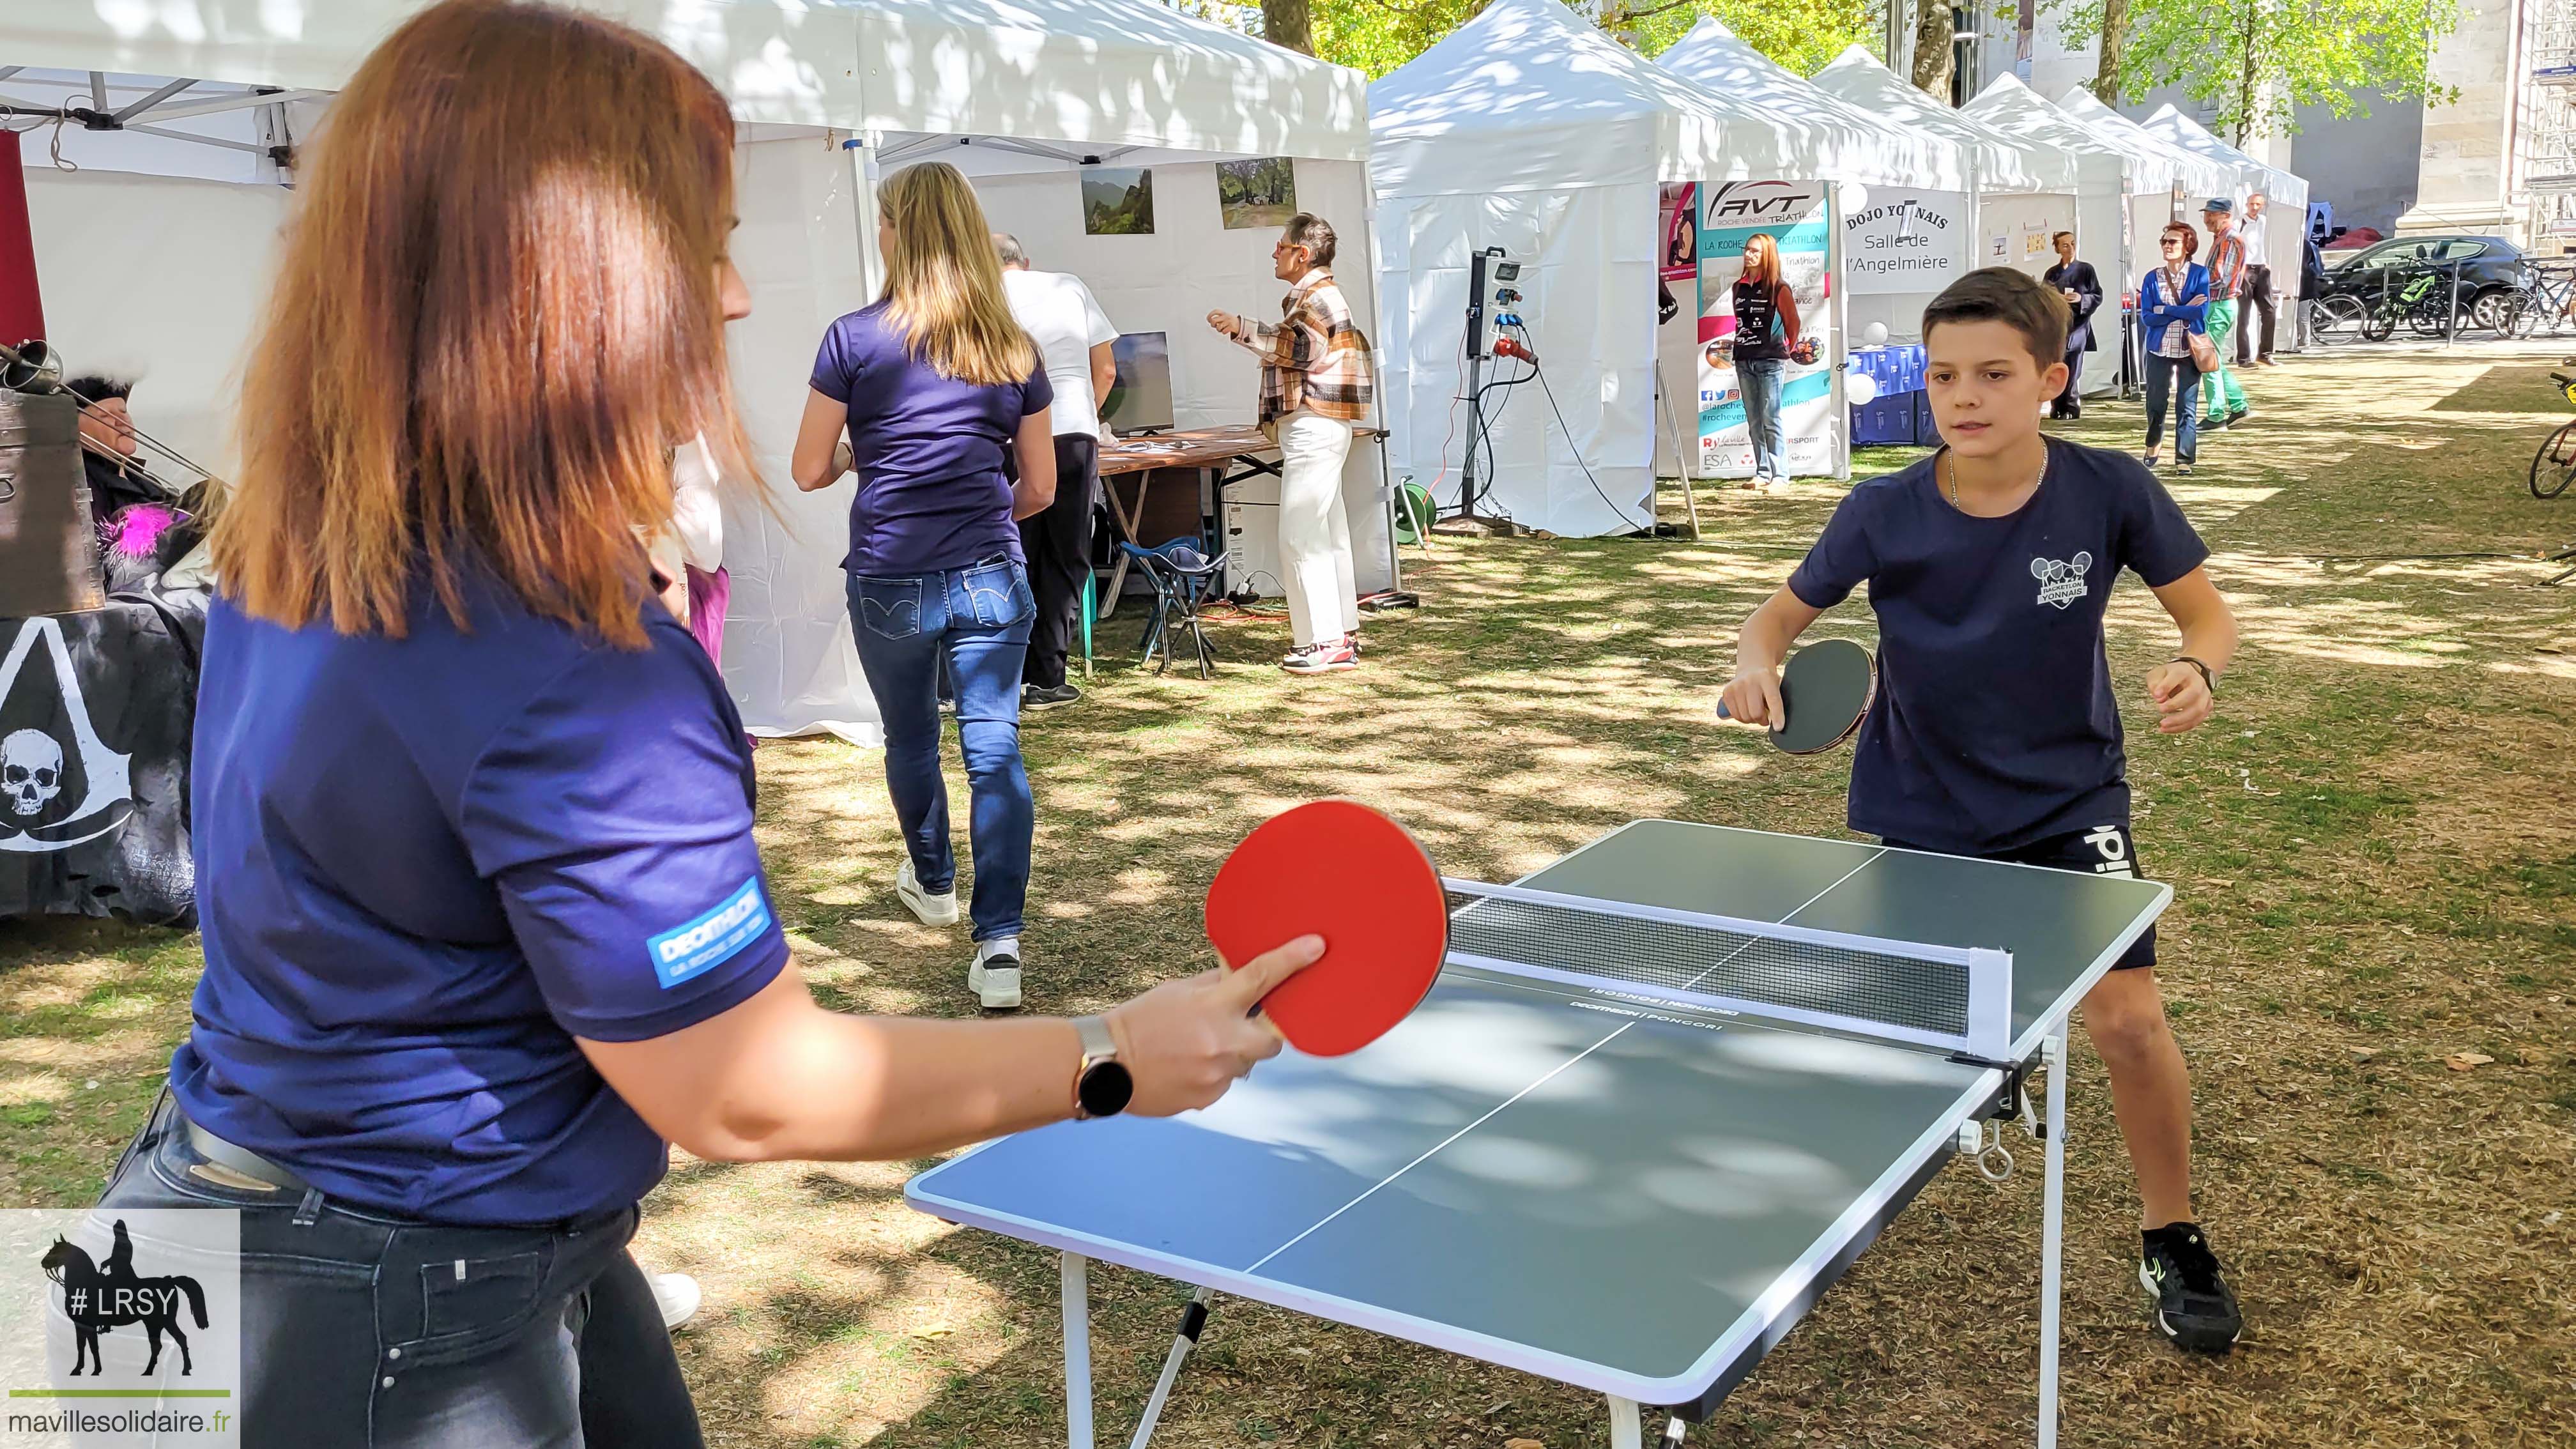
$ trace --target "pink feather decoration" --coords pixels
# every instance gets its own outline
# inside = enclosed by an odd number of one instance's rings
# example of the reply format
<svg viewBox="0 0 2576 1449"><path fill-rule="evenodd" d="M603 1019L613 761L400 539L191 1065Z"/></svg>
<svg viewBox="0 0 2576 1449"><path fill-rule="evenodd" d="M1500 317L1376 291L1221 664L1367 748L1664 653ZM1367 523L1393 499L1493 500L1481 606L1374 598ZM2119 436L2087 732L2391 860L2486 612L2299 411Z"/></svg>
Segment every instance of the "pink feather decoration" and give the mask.
<svg viewBox="0 0 2576 1449"><path fill-rule="evenodd" d="M136 504L120 512L106 527L108 547L119 555L130 558L148 557L154 553L161 538L187 516L176 509L156 504Z"/></svg>

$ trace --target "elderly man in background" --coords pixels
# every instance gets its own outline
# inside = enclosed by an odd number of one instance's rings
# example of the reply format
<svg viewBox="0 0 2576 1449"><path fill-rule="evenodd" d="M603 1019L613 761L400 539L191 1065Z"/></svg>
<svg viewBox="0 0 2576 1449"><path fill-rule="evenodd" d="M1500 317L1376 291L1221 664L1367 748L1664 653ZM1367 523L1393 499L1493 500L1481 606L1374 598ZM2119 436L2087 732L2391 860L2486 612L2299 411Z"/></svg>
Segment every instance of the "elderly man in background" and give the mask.
<svg viewBox="0 0 2576 1449"><path fill-rule="evenodd" d="M1083 582L1089 571L1101 423L1097 409L1114 382L1113 345L1119 334L1083 281L1069 274L1032 270L1029 254L1016 237L998 233L993 237L1003 268L1003 288L1013 316L1037 343L1054 395L1052 415L1058 484L1051 506L1018 523L1037 607L1024 665L1022 709L1041 709L1079 701L1082 692L1067 680L1067 660L1077 621Z"/></svg>
<svg viewBox="0 0 2576 1449"><path fill-rule="evenodd" d="M2227 197L2214 197L2206 203L2203 217L2211 238L2204 258L2211 284L2205 317L2206 335L2216 354L2217 367L2203 375L2201 435L2233 427L2251 415L2251 409L2233 369L2235 333L2239 325L2239 301L2246 281L2247 253L2243 237L2237 232L2234 206Z"/></svg>
<svg viewBox="0 0 2576 1449"><path fill-rule="evenodd" d="M2244 219L2237 229L2246 253L2245 276L2237 320L2235 360L2238 366L2278 366L2273 357L2278 304L2268 250L2268 197L2258 191L2247 198ZM2253 318L2249 313L2260 314L2259 342Z"/></svg>

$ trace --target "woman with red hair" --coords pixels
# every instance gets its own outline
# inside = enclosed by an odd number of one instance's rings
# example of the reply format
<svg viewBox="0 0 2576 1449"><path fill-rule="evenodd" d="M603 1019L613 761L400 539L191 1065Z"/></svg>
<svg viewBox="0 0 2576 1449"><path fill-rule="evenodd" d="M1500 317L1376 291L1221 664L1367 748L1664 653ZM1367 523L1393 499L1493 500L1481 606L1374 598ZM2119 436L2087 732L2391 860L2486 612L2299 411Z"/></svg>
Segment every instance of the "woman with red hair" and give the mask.
<svg viewBox="0 0 2576 1449"><path fill-rule="evenodd" d="M191 789L205 965L165 1095L108 1182L109 1208L210 1207L238 1211L243 1442L328 1445L697 1445L700 1432L648 1288L625 1249L673 1142L708 1159L905 1159L1073 1116L1174 1112L1207 1103L1279 1044L1248 1008L1322 948L1312 937L1246 965L1167 984L1100 1017L956 1021L852 1017L820 1008L793 968L752 834L754 770L739 718L708 656L656 598L643 540L672 516L671 445L704 434L724 468L743 473L723 324L749 307L727 255L735 130L722 96L671 50L596 15L509 0L448 0L409 19L357 69L308 156L266 326L245 380L244 469L212 536L222 587L206 631Z"/></svg>
<svg viewBox="0 0 2576 1449"><path fill-rule="evenodd" d="M1782 422L1782 391L1789 362L1799 348L1802 335L1799 313L1791 290L1784 282L1776 239L1765 232L1749 236L1743 250L1742 272L1731 293L1736 324L1733 359L1743 397L1754 462L1753 487L1764 488L1789 481Z"/></svg>

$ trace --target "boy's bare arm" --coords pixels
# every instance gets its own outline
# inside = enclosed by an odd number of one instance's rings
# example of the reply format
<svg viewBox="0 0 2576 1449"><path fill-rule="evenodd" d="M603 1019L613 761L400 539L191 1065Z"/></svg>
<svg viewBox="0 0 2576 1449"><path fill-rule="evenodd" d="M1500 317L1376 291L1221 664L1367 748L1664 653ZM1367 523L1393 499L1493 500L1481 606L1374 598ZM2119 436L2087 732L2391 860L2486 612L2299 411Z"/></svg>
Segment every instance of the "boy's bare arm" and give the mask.
<svg viewBox="0 0 2576 1449"><path fill-rule="evenodd" d="M1728 715L1742 724L1767 727L1784 714L1779 687L1779 669L1791 644L1824 612L1803 602L1784 585L1749 616L1740 633L1734 676L1722 694Z"/></svg>
<svg viewBox="0 0 2576 1449"><path fill-rule="evenodd" d="M2208 720L2214 707L2210 683L2227 669L2238 646L2238 633L2232 611L2203 568L2195 568L2181 578L2153 591L2182 634L2175 659L2150 671L2146 682L2150 700L2160 712L2159 733L2180 734ZM2206 679L2186 658L2207 667Z"/></svg>

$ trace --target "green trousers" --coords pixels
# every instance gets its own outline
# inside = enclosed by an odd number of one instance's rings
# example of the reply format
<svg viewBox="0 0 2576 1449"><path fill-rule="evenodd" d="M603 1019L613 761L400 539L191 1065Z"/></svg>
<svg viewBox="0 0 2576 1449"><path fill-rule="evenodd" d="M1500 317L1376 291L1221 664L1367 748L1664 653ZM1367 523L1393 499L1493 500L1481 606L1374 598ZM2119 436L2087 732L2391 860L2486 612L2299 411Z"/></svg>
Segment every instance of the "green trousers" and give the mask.
<svg viewBox="0 0 2576 1449"><path fill-rule="evenodd" d="M2238 318L2238 304L2232 300L2209 302L2205 315L2206 334L2219 359L2219 368L2204 375L2202 382L2202 416L2205 422L2219 419L2230 413L2246 411L2246 396L2233 371L2233 338ZM2223 396L2225 404L2224 409L2219 406Z"/></svg>

